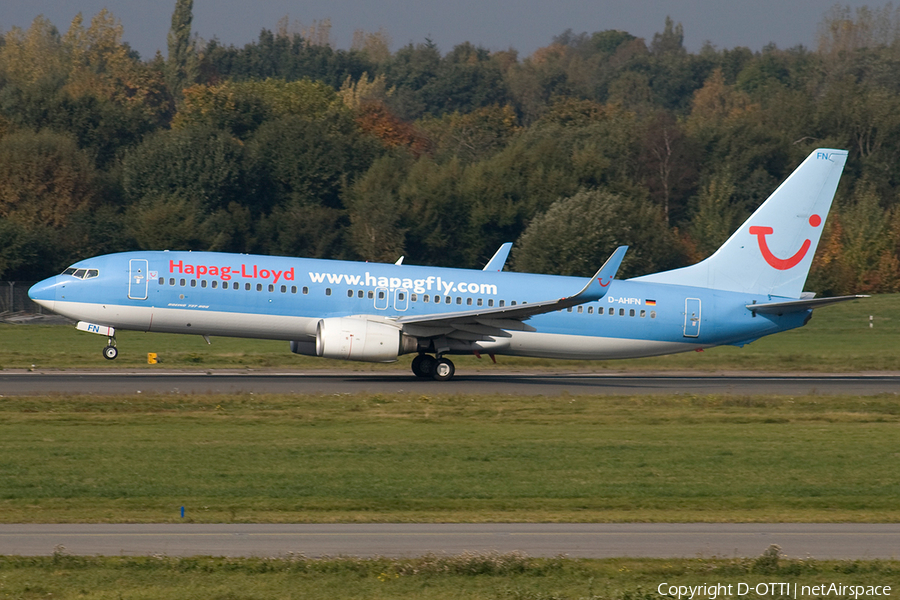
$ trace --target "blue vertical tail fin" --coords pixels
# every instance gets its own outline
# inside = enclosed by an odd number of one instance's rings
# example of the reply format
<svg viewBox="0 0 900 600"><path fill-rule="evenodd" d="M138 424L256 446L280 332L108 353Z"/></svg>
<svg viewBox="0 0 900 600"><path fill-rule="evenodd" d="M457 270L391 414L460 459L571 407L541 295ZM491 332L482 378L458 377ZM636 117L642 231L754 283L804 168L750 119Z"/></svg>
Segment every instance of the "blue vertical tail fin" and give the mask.
<svg viewBox="0 0 900 600"><path fill-rule="evenodd" d="M847 150L816 149L802 163L712 256L692 266L635 278L636 280L794 298L800 298L847 156Z"/></svg>

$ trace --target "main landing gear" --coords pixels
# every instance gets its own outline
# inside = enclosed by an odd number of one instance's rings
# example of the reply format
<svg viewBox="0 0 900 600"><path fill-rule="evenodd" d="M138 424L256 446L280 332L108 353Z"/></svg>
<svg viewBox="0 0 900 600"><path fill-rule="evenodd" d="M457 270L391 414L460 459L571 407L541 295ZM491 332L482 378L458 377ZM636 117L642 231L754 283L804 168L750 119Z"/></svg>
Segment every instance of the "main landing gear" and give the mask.
<svg viewBox="0 0 900 600"><path fill-rule="evenodd" d="M413 359L411 367L413 372L417 377L425 379L430 378L439 381L446 381L452 378L455 372L455 367L452 361L444 357L440 357L436 358L426 354L420 354Z"/></svg>
<svg viewBox="0 0 900 600"><path fill-rule="evenodd" d="M105 359L111 360L116 359L118 352L117 350L115 337L108 337L108 344L103 350L103 355Z"/></svg>

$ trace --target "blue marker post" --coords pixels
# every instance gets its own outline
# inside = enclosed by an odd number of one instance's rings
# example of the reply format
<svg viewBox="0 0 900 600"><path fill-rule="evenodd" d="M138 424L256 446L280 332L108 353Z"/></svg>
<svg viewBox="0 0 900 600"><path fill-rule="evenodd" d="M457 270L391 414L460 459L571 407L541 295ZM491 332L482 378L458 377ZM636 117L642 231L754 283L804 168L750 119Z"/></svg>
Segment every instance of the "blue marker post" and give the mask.
<svg viewBox="0 0 900 600"><path fill-rule="evenodd" d="M181 506L181 518L183 519L185 515L185 510L184 506Z"/></svg>

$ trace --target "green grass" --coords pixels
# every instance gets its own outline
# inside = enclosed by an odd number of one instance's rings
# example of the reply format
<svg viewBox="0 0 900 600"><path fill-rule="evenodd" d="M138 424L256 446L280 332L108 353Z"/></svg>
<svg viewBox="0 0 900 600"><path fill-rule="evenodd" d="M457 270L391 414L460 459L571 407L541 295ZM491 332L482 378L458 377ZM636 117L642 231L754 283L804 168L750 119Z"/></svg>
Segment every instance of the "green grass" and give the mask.
<svg viewBox="0 0 900 600"><path fill-rule="evenodd" d="M486 357L482 360L466 356L453 359L461 371L551 369L582 370L676 370L699 371L733 370L806 371L900 371L900 295L885 295L819 309L806 327L761 339L743 348L721 347L702 352L634 360L608 361L566 361L499 357L497 366ZM73 326L0 325L0 369L73 369L147 368L154 369L286 368L291 369L400 370L408 373L411 356L405 356L393 365L344 362L292 355L287 342L279 341L214 338L208 346L200 336L160 334L123 331L118 333L119 356L114 362L103 359L100 352L107 342L102 336L76 331ZM158 353L161 363L147 366L148 352ZM869 328L869 315L874 315L873 328Z"/></svg>
<svg viewBox="0 0 900 600"><path fill-rule="evenodd" d="M4 398L0 404L0 520L7 522L179 522L179 507L185 505L189 522L218 522L743 521L829 521L900 522L900 483L896 476L899 407L895 396L778 398L721 396L583 397L528 398L412 395L312 397L250 394L238 396L168 396Z"/></svg>
<svg viewBox="0 0 900 600"><path fill-rule="evenodd" d="M540 559L515 555L470 555L396 560L336 558L314 560L298 557L287 559L256 559L137 557L72 557L60 553L50 557L0 557L0 598L117 600L206 598L216 600L251 600L276 598L312 600L337 598L380 599L424 598L429 599L554 600L579 599L651 600L661 598L656 589L663 583L673 586L731 585L734 592L740 582L754 587L760 583L781 582L805 586L839 584L858 586L891 586L893 595L900 586L900 561L837 561L700 558L694 559L610 559L606 560ZM740 598L771 598L783 596L750 593ZM694 598L710 598L707 593Z"/></svg>

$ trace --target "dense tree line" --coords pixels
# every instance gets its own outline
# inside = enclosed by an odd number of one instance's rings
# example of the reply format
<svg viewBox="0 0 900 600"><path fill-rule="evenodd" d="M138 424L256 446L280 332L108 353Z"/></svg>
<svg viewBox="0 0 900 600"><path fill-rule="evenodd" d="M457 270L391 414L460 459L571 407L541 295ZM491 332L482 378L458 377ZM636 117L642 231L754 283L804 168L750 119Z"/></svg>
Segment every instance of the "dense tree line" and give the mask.
<svg viewBox="0 0 900 600"><path fill-rule="evenodd" d="M444 53L428 40L390 52L386 33L358 33L350 50L335 49L328 41L327 22L305 32L285 22L242 47L197 41L191 32L191 0L176 0L166 57L141 58L122 41L122 27L106 10L85 23L79 15L64 33L40 17L26 30L12 29L0 38L0 278L30 280L56 272L76 259L105 252L139 249L223 250L393 262L400 254L417 263L479 268L502 242L514 240L513 269L587 275L620 243L632 246L622 272L630 276L679 266L704 258L817 146L847 148L851 154L807 288L823 293L900 291L900 36L900 10L834 7L823 16L817 48L716 49L708 44L694 54L684 48L682 27L670 19L649 42L620 31L565 33L524 59L513 50L494 52L465 43Z"/></svg>

